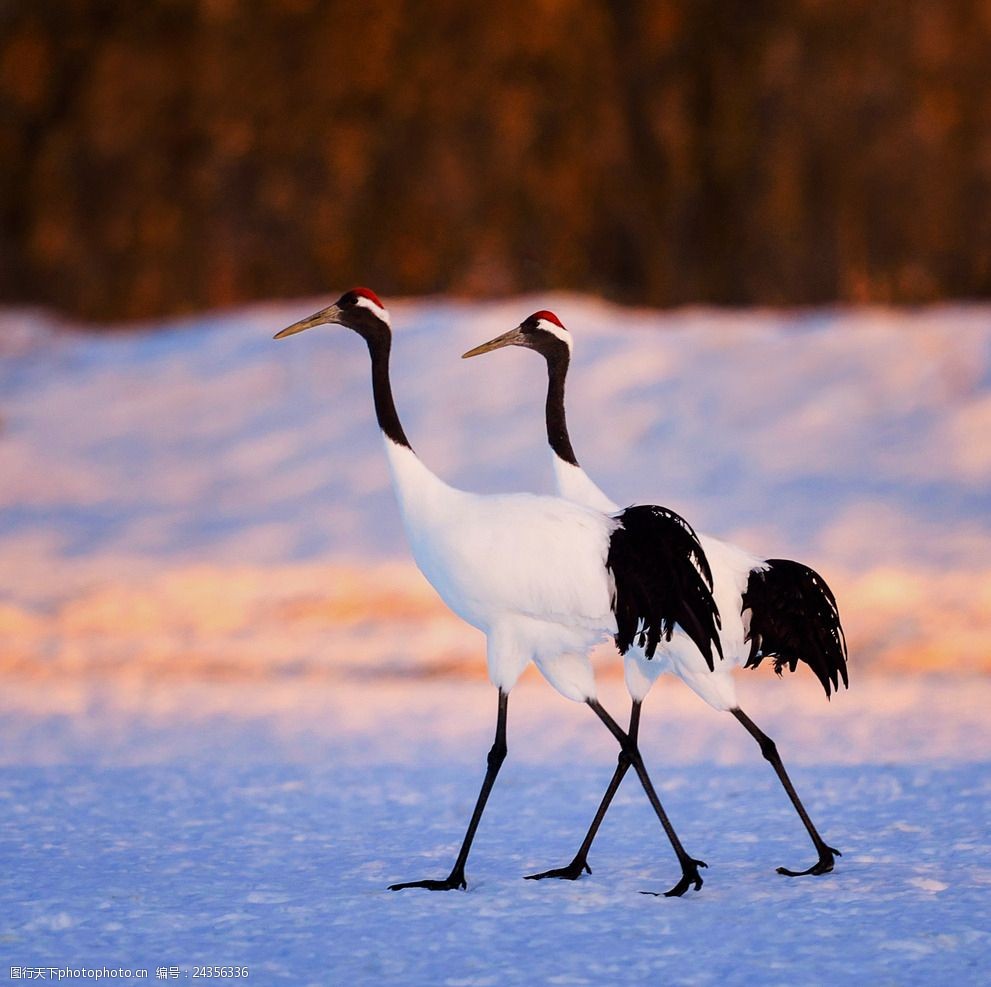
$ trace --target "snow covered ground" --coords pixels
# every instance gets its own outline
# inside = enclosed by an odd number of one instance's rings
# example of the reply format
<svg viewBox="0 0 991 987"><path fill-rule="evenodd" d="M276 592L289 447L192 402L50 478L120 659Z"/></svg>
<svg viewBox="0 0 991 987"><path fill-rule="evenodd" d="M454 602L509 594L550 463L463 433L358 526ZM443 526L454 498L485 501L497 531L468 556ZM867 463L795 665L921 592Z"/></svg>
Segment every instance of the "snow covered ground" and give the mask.
<svg viewBox="0 0 991 987"><path fill-rule="evenodd" d="M14 967L142 968L247 965L252 983L629 983L983 983L991 956L989 807L991 746L991 310L650 313L567 296L468 305L448 300L396 303L395 392L414 446L446 479L477 490L549 489L541 419L544 382L539 360L518 350L463 364L459 353L550 305L575 332L578 349L570 390L574 443L587 469L618 501L661 500L707 530L771 555L800 557L822 571L837 591L851 647L851 689L827 703L810 676L749 673L740 680L745 709L775 738L826 838L845 853L832 876L791 882L773 868L811 864L812 852L772 773L744 732L675 683L661 686L645 706L644 749L657 786L689 850L709 862L704 890L679 901L637 895L671 886L677 866L638 789L628 780L592 854L593 875L574 884L522 882L521 875L568 860L615 762L612 741L590 715L528 676L510 703L510 752L469 862L469 894L387 893L387 883L446 873L476 795L493 726L494 694L483 678L481 637L446 613L409 562L369 404L366 355L358 340L330 329L278 344L270 335L322 301L261 306L94 337L33 312L0 313L0 923L0 980ZM615 660L599 654L605 704L622 718L627 708Z"/></svg>
<svg viewBox="0 0 991 987"><path fill-rule="evenodd" d="M468 869L469 893L388 892L389 882L446 875L470 813L491 735L494 695L486 683L435 680L431 686L394 682L337 689L297 683L295 710L278 713L258 694L268 687L174 686L172 711L123 714L109 699L82 716L5 716L3 750L23 753L0 770L4 824L0 841L0 957L6 966L142 968L243 965L260 984L557 984L667 982L678 984L976 984L986 982L991 884L987 742L988 681L917 677L894 685L898 710L870 708L893 683L869 678L831 704L797 683L745 682L748 709L776 738L825 837L844 854L831 876L792 880L776 875L774 867L810 865L813 851L768 766L736 723L703 707L679 685L664 687L645 706L644 749L660 794L690 852L708 862L703 890L680 900L641 896L639 890L666 890L678 877L677 865L638 788L627 778L590 858L593 874L576 883L523 881L522 875L569 861L614 764L612 742L587 711L561 700L549 703L543 682L526 682L514 693L510 708L510 753L482 823ZM195 696L212 688L224 694L204 712ZM605 699L619 711L621 687L614 682Z"/></svg>

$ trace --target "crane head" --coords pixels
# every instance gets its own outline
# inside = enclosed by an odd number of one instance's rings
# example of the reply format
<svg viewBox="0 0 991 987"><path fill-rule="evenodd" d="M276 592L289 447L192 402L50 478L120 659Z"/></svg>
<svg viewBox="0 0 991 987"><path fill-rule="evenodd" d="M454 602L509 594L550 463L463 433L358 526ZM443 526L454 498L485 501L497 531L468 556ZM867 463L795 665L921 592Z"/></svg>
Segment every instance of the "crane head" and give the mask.
<svg viewBox="0 0 991 987"><path fill-rule="evenodd" d="M390 318L387 310L376 294L368 288L356 287L346 292L333 304L293 324L277 333L274 338L279 339L290 336L316 326L330 324L342 325L355 331L366 338L384 332L388 334L390 330Z"/></svg>
<svg viewBox="0 0 991 987"><path fill-rule="evenodd" d="M514 329L474 348L463 354L463 358L469 358L511 345L520 346L536 350L548 359L553 355L570 355L572 344L571 335L557 316L548 310L541 310L530 316Z"/></svg>

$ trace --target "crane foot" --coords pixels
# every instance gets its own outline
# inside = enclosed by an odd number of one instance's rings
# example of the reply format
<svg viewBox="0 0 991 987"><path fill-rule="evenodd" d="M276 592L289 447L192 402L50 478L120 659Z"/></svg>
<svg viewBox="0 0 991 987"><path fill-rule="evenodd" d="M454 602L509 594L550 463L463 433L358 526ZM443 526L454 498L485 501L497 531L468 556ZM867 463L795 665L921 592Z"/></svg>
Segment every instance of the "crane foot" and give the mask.
<svg viewBox="0 0 991 987"><path fill-rule="evenodd" d="M574 881L578 879L585 873L592 874L591 869L585 860L576 857L571 863L564 867L550 870L536 874L526 876L526 880L540 880L550 878L555 878Z"/></svg>
<svg viewBox="0 0 991 987"><path fill-rule="evenodd" d="M782 875L792 877L827 874L834 869L835 857L843 855L834 848L823 845L819 850L820 856L818 861L810 868L800 871L794 871L784 867L778 867L776 872Z"/></svg>
<svg viewBox="0 0 991 987"><path fill-rule="evenodd" d="M427 880L394 884L389 886L388 890L395 891L414 888L418 888L435 891L459 890L467 890L467 885L463 871L454 871L446 880Z"/></svg>
<svg viewBox="0 0 991 987"><path fill-rule="evenodd" d="M672 888L668 891L663 893L646 891L639 893L652 896L681 897L692 887L697 891L701 889L703 881L698 869L699 867L706 868L707 864L702 861L689 858L682 861L683 871L682 879Z"/></svg>

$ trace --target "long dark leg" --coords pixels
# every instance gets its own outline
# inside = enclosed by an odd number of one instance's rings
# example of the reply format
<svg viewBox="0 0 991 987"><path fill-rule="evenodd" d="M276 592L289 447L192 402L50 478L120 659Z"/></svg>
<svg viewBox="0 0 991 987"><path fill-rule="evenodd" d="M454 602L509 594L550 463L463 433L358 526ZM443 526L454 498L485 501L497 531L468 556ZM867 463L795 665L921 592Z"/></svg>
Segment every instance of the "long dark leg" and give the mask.
<svg viewBox="0 0 991 987"><path fill-rule="evenodd" d="M423 888L431 890L466 889L465 867L474 837L488 798L502 764L507 754L506 729L508 702L508 694L500 690L495 740L487 756L487 769L483 783L459 853L450 875L444 880L428 880L390 885L389 890L397 891L408 888Z"/></svg>
<svg viewBox="0 0 991 987"><path fill-rule="evenodd" d="M739 707L730 710L734 716L754 738L760 747L762 755L771 763L780 781L808 832L820 859L811 867L803 871L795 871L782 867L777 868L778 873L788 876L818 875L827 873L833 870L835 856L841 856L840 852L826 844L816 829L788 776L778 753L774 741L761 731L756 725Z"/></svg>
<svg viewBox="0 0 991 987"><path fill-rule="evenodd" d="M592 873L587 861L587 856L608 809L616 793L632 762L625 750L621 750L616 768L585 837L573 860L567 866L527 876L531 880L553 878L576 880L585 872ZM629 728L627 734L630 744L637 745L640 716L642 702L634 700L632 705Z"/></svg>
<svg viewBox="0 0 991 987"><path fill-rule="evenodd" d="M696 891L704 884L697 868L708 866L703 862L690 857L685 850L664 810L648 775L637 745L631 741L614 720L595 699L586 702L619 742L640 780L646 794L668 837L681 865L683 873L682 879L663 896L682 896L693 884Z"/></svg>

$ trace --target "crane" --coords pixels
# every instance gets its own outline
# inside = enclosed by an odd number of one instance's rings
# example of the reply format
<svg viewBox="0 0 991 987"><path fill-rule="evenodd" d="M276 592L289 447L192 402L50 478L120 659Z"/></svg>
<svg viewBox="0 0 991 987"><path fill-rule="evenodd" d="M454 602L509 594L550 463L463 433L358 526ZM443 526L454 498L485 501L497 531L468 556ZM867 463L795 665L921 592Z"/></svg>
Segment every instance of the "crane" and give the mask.
<svg viewBox="0 0 991 987"><path fill-rule="evenodd" d="M800 661L812 669L828 697L842 684L848 687L847 648L835 598L822 576L801 563L783 559L763 559L725 541L703 534L698 535L713 575L713 592L721 617L720 640L723 660L714 666L703 661L699 650L678 630L651 656L634 644L624 655L625 676L632 703L628 737L637 741L642 703L656 679L665 672L676 675L713 708L731 713L759 745L763 757L769 761L809 835L819 859L810 867L799 871L779 866L777 872L787 876L821 875L832 871L839 851L824 842L797 793L774 743L740 707L732 674L733 667L755 668L769 658L779 676L786 666L794 673ZM608 513L618 506L585 474L571 444L565 413L565 387L573 345L572 336L555 314L543 309L526 318L519 326L462 354L466 359L512 345L531 349L545 358L547 374L545 421L558 492L570 500ZM529 876L533 879L556 878L575 880L590 869L586 859L604 816L629 766L621 759L576 856L568 865Z"/></svg>
<svg viewBox="0 0 991 987"><path fill-rule="evenodd" d="M335 303L275 334L278 340L320 325L341 325L363 337L370 355L373 402L399 507L415 562L446 604L463 619L486 634L488 676L498 691L496 736L488 755L485 776L455 864L446 879L396 883L390 890L466 888L465 867L477 827L506 753L508 696L518 678L531 660L555 689L568 698L588 705L621 745L620 761L634 768L679 860L683 876L666 894L675 897L702 886L701 863L685 851L653 788L636 745L598 702L588 650L610 634L622 653L636 641L651 655L662 641L679 632L712 663L719 648L718 617L708 565L692 528L674 512L655 506L639 506L613 515L560 498L525 494L481 495L454 488L435 475L414 452L399 418L390 383L391 321L385 306L371 289L356 288L344 293Z"/></svg>

